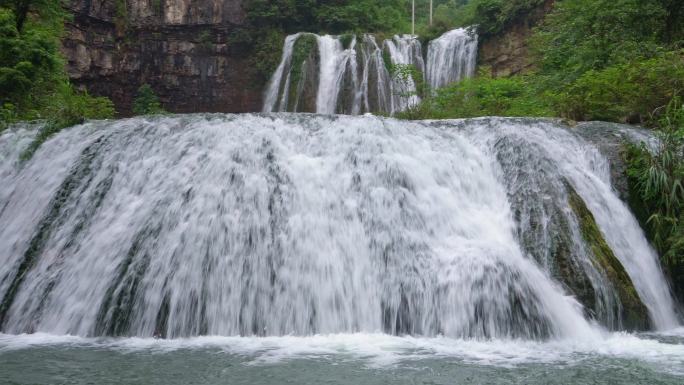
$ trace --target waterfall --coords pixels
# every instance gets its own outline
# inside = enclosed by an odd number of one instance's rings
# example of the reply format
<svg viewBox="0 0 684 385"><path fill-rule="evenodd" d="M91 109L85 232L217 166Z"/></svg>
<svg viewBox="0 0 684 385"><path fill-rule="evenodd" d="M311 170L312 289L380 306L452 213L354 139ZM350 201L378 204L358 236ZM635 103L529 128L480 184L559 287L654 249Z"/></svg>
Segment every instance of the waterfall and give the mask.
<svg viewBox="0 0 684 385"><path fill-rule="evenodd" d="M289 68L291 64L292 55L294 44L301 34L295 34L287 37L284 44L282 59L274 74L269 82L263 108L264 112L280 111L282 106L287 106L287 100L279 100L280 92L284 75L287 79L285 89L288 89L290 72ZM285 98L287 97L287 93L283 92L281 97Z"/></svg>
<svg viewBox="0 0 684 385"><path fill-rule="evenodd" d="M0 332L9 333L49 332L53 334L147 336L159 333L169 338L200 335L302 335L361 332L468 338L559 338L598 335L596 324L612 329L631 329L630 322L643 316L654 329L677 325L670 295L654 254L633 217L611 188L606 159L590 144L552 121L525 119L489 119L454 121L409 122L366 116L320 116L300 114L204 115L171 116L90 123L64 130L42 145L28 163L17 161L33 135L24 129L11 129L0 136L0 311ZM598 256L586 230L595 227L615 256ZM358 74L360 89L372 84L370 71Z"/></svg>
<svg viewBox="0 0 684 385"><path fill-rule="evenodd" d="M467 29L455 29L444 34L440 37L430 42L428 52L426 79L431 89L435 90L465 78L473 77L475 70L478 45L478 37L474 32Z"/></svg>
<svg viewBox="0 0 684 385"><path fill-rule="evenodd" d="M393 65L413 65L422 75L425 66L422 55L422 47L420 43L414 36L408 35L396 36L391 40L386 40L384 44ZM396 112L405 110L409 107L415 106L420 102L420 98L417 94L415 79L410 78L405 80L407 84L402 84L402 79L394 79L391 83L392 106L389 112L393 114Z"/></svg>
<svg viewBox="0 0 684 385"><path fill-rule="evenodd" d="M361 55L362 75L361 88L357 91L362 103L352 114L357 115L361 112L380 111L392 111L392 92L391 77L385 63L382 51L376 41L374 36L366 34L363 38L360 48Z"/></svg>
<svg viewBox="0 0 684 385"><path fill-rule="evenodd" d="M317 96L316 111L323 114L335 114L337 106L337 100L340 94L340 88L348 65L355 70L355 47L356 39L354 36L349 49L343 49L341 41L328 35L317 37L320 57L320 77ZM356 90L356 71L354 71L351 78L354 83L353 90Z"/></svg>
<svg viewBox="0 0 684 385"><path fill-rule="evenodd" d="M264 98L263 112L314 112L326 114L336 113L358 115L366 112L393 114L421 102L415 85L418 79L408 78L405 82L394 79L390 71L392 65L413 65L432 90L473 75L477 52L477 37L461 28L446 33L429 44L426 64L421 43L414 35L397 35L378 44L374 36L366 34L359 37L350 35L333 36L302 33L289 36L285 40L282 58L268 85Z"/></svg>

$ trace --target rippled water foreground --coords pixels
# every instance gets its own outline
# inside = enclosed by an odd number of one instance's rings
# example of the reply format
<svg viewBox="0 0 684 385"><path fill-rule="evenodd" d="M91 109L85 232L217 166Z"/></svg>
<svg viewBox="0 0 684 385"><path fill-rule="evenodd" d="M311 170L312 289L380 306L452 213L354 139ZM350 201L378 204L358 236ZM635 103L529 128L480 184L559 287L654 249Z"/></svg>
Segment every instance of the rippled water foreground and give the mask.
<svg viewBox="0 0 684 385"><path fill-rule="evenodd" d="M467 383L488 384L680 384L684 382L684 329L675 332L644 335L606 334L602 340L537 342L527 341L481 341L434 338L395 337L381 334L344 334L327 336L246 338L242 337L203 337L175 340L129 339L91 339L40 334L15 336L0 335L0 372L4 378L2 383L31 384L267 384L453 384Z"/></svg>

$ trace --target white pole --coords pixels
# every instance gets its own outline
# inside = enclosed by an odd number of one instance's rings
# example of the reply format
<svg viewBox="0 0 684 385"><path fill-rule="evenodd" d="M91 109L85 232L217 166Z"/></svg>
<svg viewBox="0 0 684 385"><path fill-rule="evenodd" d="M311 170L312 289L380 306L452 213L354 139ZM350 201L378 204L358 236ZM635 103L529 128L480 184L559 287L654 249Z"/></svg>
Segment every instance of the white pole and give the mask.
<svg viewBox="0 0 684 385"><path fill-rule="evenodd" d="M412 0L412 35L415 35L415 0Z"/></svg>
<svg viewBox="0 0 684 385"><path fill-rule="evenodd" d="M429 23L431 27L433 23L433 0L430 0L430 6Z"/></svg>

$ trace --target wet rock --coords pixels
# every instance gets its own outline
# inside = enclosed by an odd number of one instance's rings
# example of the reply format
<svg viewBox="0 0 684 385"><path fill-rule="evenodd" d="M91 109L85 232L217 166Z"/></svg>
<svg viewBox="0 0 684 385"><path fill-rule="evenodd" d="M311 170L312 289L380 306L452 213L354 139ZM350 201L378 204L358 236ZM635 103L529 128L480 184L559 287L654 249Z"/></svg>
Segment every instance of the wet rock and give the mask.
<svg viewBox="0 0 684 385"><path fill-rule="evenodd" d="M629 330L647 330L649 326L648 310L642 302L628 274L622 265L606 242L597 225L593 216L580 196L568 185L568 191L569 203L579 222L582 235L593 255L592 261L598 269L602 271L615 288L621 304L621 312L620 317L623 327Z"/></svg>
<svg viewBox="0 0 684 385"><path fill-rule="evenodd" d="M244 46L232 41L231 34L244 25L246 16L242 6L243 0L75 0L70 3L70 9L74 16L67 26L62 48L67 60L67 71L74 84L81 89L87 89L91 94L106 96L112 99L122 116L131 114L132 102L140 85L150 84L166 109L175 112L236 112L257 111L261 108L263 88L268 80L258 76L251 69L250 57Z"/></svg>

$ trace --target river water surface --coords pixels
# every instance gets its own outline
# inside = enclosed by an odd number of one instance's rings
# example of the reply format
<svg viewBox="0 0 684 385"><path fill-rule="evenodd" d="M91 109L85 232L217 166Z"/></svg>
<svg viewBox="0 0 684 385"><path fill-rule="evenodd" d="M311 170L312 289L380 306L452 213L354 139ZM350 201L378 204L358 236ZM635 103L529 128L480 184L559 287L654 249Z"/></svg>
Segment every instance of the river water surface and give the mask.
<svg viewBox="0 0 684 385"><path fill-rule="evenodd" d="M480 341L437 338L394 337L382 334L346 334L304 337L203 337L173 340L163 340L132 338L116 339L92 339L42 334L14 336L0 334L0 371L3 384L388 384L684 384L684 329L668 333L633 335L621 333L607 334L600 340L531 342L527 341Z"/></svg>

